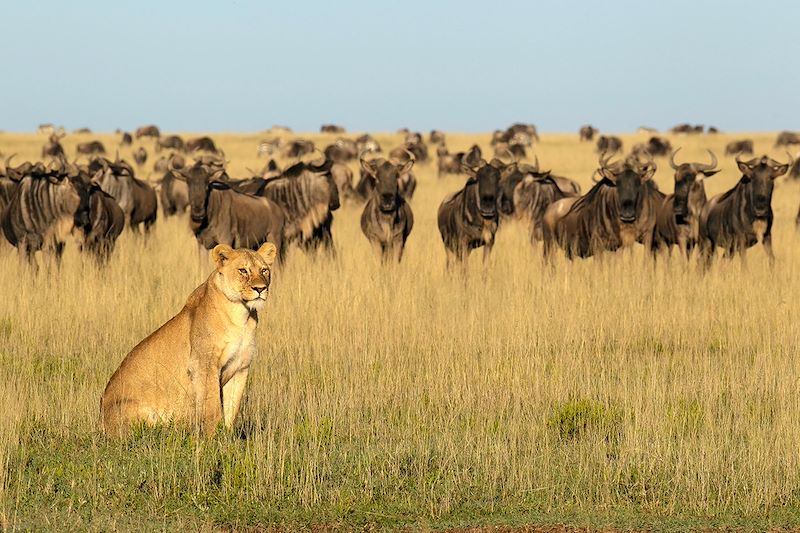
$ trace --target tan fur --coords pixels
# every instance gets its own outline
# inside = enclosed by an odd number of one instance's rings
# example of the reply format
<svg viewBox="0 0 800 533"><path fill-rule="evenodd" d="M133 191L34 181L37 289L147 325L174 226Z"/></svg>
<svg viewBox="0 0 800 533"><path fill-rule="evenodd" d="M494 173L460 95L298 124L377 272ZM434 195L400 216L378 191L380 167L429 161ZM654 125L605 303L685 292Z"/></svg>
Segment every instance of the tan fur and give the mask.
<svg viewBox="0 0 800 533"><path fill-rule="evenodd" d="M217 245L211 253L217 267L205 282L193 291L184 307L178 314L141 342L127 355L108 383L101 399L101 418L106 433L121 435L126 433L131 424L139 422L150 424L173 421L193 423L206 432L214 431L221 419L229 429L234 423L244 391L249 367L255 352L255 331L258 320L257 312L264 304L270 281L270 268L276 258L276 246L267 242L256 252L244 249L234 250L226 245Z"/></svg>
<svg viewBox="0 0 800 533"><path fill-rule="evenodd" d="M762 219L758 219L753 222L752 228L759 242L763 242L763 238L766 231L767 225L767 221Z"/></svg>

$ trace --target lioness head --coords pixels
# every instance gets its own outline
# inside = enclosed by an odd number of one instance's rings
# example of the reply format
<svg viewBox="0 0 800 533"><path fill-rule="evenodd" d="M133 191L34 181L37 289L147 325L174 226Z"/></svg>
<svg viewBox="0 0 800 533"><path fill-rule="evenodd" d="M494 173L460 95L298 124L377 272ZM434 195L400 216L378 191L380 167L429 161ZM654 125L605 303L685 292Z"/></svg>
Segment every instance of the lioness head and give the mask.
<svg viewBox="0 0 800 533"><path fill-rule="evenodd" d="M233 302L245 304L249 310L259 310L265 302L271 279L271 271L277 252L275 245L271 243L264 243L257 252L246 249L235 249L223 244L217 245L212 251L212 258L217 267L217 282L219 287L228 299Z"/></svg>

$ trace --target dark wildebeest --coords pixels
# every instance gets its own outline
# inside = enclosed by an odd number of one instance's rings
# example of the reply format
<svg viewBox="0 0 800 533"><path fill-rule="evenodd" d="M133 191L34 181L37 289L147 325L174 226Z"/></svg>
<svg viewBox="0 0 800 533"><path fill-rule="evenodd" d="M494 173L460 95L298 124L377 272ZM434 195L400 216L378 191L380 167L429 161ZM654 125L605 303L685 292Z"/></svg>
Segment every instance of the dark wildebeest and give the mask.
<svg viewBox="0 0 800 533"><path fill-rule="evenodd" d="M787 176L794 179L800 179L800 154L798 154L795 160L791 166Z"/></svg>
<svg viewBox="0 0 800 533"><path fill-rule="evenodd" d="M364 134L355 139L357 148L358 154L369 153L379 153L383 151L380 145L377 140L368 134Z"/></svg>
<svg viewBox="0 0 800 533"><path fill-rule="evenodd" d="M393 259L398 262L401 260L406 241L413 227L414 218L411 208L399 190L398 183L400 175L409 173L414 163L413 158L401 165L395 165L383 159L366 161L362 158L360 162L363 170L374 182L371 197L366 204L361 217L361 228L376 254L380 256L383 262Z"/></svg>
<svg viewBox="0 0 800 533"><path fill-rule="evenodd" d="M723 248L729 258L738 252L744 260L746 249L761 241L769 258L770 265L774 264L771 236L773 217L771 202L774 180L787 172L792 162L791 155L789 163L782 164L765 155L748 161L741 161L737 155L736 162L742 174L740 181L729 191L711 198L703 208L700 218L700 242L708 267L717 247Z"/></svg>
<svg viewBox="0 0 800 533"><path fill-rule="evenodd" d="M183 168L185 163L182 157L178 156L166 160L167 169L161 180L159 192L161 203L162 211L165 217L183 213L185 212L189 205L189 200L188 187L185 180L178 179L173 171L169 169L170 164L175 169L179 170Z"/></svg>
<svg viewBox="0 0 800 533"><path fill-rule="evenodd" d="M753 154L754 150L753 141L749 139L744 140L732 141L727 144L725 150L725 155L746 154Z"/></svg>
<svg viewBox="0 0 800 533"><path fill-rule="evenodd" d="M342 163L333 163L330 170L333 179L337 186L341 199L345 200L353 198L356 195L353 187L353 171L346 165Z"/></svg>
<svg viewBox="0 0 800 533"><path fill-rule="evenodd" d="M102 190L96 182L79 179L78 189L80 197L80 206L75 217L75 228L79 230L83 238L80 250L92 253L100 264L107 262L114 248L117 239L124 229L125 217L121 208L114 198Z"/></svg>
<svg viewBox="0 0 800 533"><path fill-rule="evenodd" d="M170 168L176 178L185 181L188 187L190 202L190 226L202 249L210 250L218 244L226 244L235 248L245 247L256 250L267 241L274 243L277 249L279 262L283 262L284 248L284 228L285 218L283 210L268 198L252 196L235 190L227 183L217 180L223 177L225 169L216 170L203 164L197 164L181 170Z"/></svg>
<svg viewBox="0 0 800 533"><path fill-rule="evenodd" d="M73 134L91 134L92 132L90 128L86 127L81 127L83 128L78 128L74 130L73 129Z"/></svg>
<svg viewBox="0 0 800 533"><path fill-rule="evenodd" d="M446 146L443 144L437 148L437 157L438 155L437 166L439 178L445 174L461 174L464 172L462 166L463 161L467 153L474 154L478 161L482 156L480 148L476 145L473 145L468 152L449 153ZM477 164L477 160L473 163Z"/></svg>
<svg viewBox="0 0 800 533"><path fill-rule="evenodd" d="M158 127L154 125L150 125L146 126L143 126L136 129L135 134L136 139L143 137L152 137L156 138L160 137L160 131Z"/></svg>
<svg viewBox="0 0 800 533"><path fill-rule="evenodd" d="M219 151L213 140L208 136L201 137L190 139L185 142L185 148L187 152L204 151L216 154L220 152Z"/></svg>
<svg viewBox="0 0 800 533"><path fill-rule="evenodd" d="M167 156L162 156L155 162L153 166L153 170L158 173L167 172L170 161L172 161L174 166L177 168L182 168L185 164L184 158L179 154L175 153L171 153Z"/></svg>
<svg viewBox="0 0 800 533"><path fill-rule="evenodd" d="M692 125L687 123L683 123L675 126L669 131L674 134L699 134L703 133L704 129L704 125Z"/></svg>
<svg viewBox="0 0 800 533"><path fill-rule="evenodd" d="M719 129L713 126L709 126L707 129L707 133L710 134L715 134L719 133Z"/></svg>
<svg viewBox="0 0 800 533"><path fill-rule="evenodd" d="M585 125L580 128L579 133L579 137L580 141L592 141L594 137L598 132L598 130L590 125Z"/></svg>
<svg viewBox="0 0 800 533"><path fill-rule="evenodd" d="M412 169L410 171L399 174L398 181L399 192L407 199L411 199L416 189L417 183L416 177ZM362 165L360 174L360 178L355 190L356 197L362 200L368 200L372 194L372 189L375 182L368 173L365 172ZM395 149L390 153L389 162L400 167L404 165L410 160L415 160L414 155L407 151L402 151Z"/></svg>
<svg viewBox="0 0 800 533"><path fill-rule="evenodd" d="M666 248L671 254L672 246L677 245L687 258L699 241L699 225L700 215L707 200L703 179L712 176L718 172L716 156L709 150L712 160L710 164L694 163L688 163L676 164L675 157L680 148L670 156L670 166L675 170L674 179L674 193L667 196L658 208L656 214L656 224L653 231L652 248L654 253Z"/></svg>
<svg viewBox="0 0 800 533"><path fill-rule="evenodd" d="M775 147L787 146L796 144L800 144L800 133L785 131L779 134L776 139Z"/></svg>
<svg viewBox="0 0 800 533"><path fill-rule="evenodd" d="M438 130L431 130L429 136L429 140L431 144L444 146L446 141L444 133Z"/></svg>
<svg viewBox="0 0 800 533"><path fill-rule="evenodd" d="M345 128L337 125L331 124L323 124L320 128L320 133L331 133L340 134L346 132Z"/></svg>
<svg viewBox="0 0 800 533"><path fill-rule="evenodd" d="M473 249L484 246L483 262L485 266L490 256L498 226L497 200L499 193L500 173L498 169L480 158L476 166L465 165L464 171L470 176L463 188L445 198L439 207L437 219L439 229L446 251L448 269L455 260L463 263ZM466 159L471 161L477 158L469 154Z"/></svg>
<svg viewBox="0 0 800 533"><path fill-rule="evenodd" d="M422 163L428 161L428 151L427 146L422 139L420 133L412 133L407 136L405 144L404 145L396 147L389 152L389 159L403 160L406 156L405 153L410 152L416 161Z"/></svg>
<svg viewBox="0 0 800 533"><path fill-rule="evenodd" d="M315 146L313 142L305 139L294 139L286 144L283 149L283 156L287 158L298 158L311 153L315 150Z"/></svg>
<svg viewBox="0 0 800 533"><path fill-rule="evenodd" d="M632 245L637 239L639 231L637 224L642 208L642 199L655 172L656 166L652 159L642 162L637 158L630 157L624 160L609 164L610 155L601 157L598 171L602 179L595 184L589 192L580 198L565 198L555 202L546 209L543 222L544 257L548 260L555 245L563 249L570 260L576 257L586 258L604 251L614 251Z"/></svg>
<svg viewBox="0 0 800 533"><path fill-rule="evenodd" d="M158 138L155 144L155 150L157 153L164 149L170 149L179 151L183 151L185 148L185 144L182 138L176 135L170 135L170 136Z"/></svg>
<svg viewBox="0 0 800 533"><path fill-rule="evenodd" d="M80 205L80 196L76 186L63 171L63 161L58 161L59 168L47 168L40 163L34 165L26 163L15 169L7 168L6 172L9 178L18 183L0 221L5 238L24 255L34 269L38 268L34 255L39 250L54 256L57 265L59 265L67 237L73 229Z"/></svg>
<svg viewBox="0 0 800 533"><path fill-rule="evenodd" d="M106 151L103 145L100 141L91 141L84 143L79 143L76 147L76 152L79 154L92 155L101 154L105 154Z"/></svg>
<svg viewBox="0 0 800 533"><path fill-rule="evenodd" d="M285 221L283 242L287 246L292 242L297 242L305 251L316 251L321 245L331 254L335 253L331 231L333 212L340 207L338 188L330 172L333 162L326 158L322 164L299 162L287 168L279 177L267 179L260 194L276 203L284 211Z"/></svg>
<svg viewBox="0 0 800 533"><path fill-rule="evenodd" d="M140 167L144 165L147 159L147 152L144 147L139 146L133 153L133 158L136 164Z"/></svg>
<svg viewBox="0 0 800 533"><path fill-rule="evenodd" d="M123 132L121 137L120 144L122 146L128 146L132 145L133 139L133 138L130 133L126 132Z"/></svg>
<svg viewBox="0 0 800 533"><path fill-rule="evenodd" d="M602 135L597 139L596 148L597 152L601 154L613 154L622 150L623 144L622 140L616 136L610 136Z"/></svg>
<svg viewBox="0 0 800 533"><path fill-rule="evenodd" d="M126 224L133 230L138 233L140 224L144 225L145 232L147 232L157 219L157 201L155 189L147 183L135 177L134 169L125 160L110 161L104 158L98 158L89 163L89 173L97 176L96 180L104 191L111 195L117 202L125 214Z"/></svg>
<svg viewBox="0 0 800 533"><path fill-rule="evenodd" d="M53 157L60 158L64 157L65 153L63 147L60 143L60 139L64 136L57 134L53 133L49 137L48 143L43 146L41 152L43 160L47 156Z"/></svg>
<svg viewBox="0 0 800 533"><path fill-rule="evenodd" d="M646 156L648 154L654 157L661 157L666 156L673 150L669 140L658 136L651 136L647 143L642 143L636 144L630 152L638 157Z"/></svg>
<svg viewBox="0 0 800 533"><path fill-rule="evenodd" d="M354 160L359 155L357 144L355 141L340 138L332 144L327 146L324 150L325 156L335 162L340 163L345 163Z"/></svg>

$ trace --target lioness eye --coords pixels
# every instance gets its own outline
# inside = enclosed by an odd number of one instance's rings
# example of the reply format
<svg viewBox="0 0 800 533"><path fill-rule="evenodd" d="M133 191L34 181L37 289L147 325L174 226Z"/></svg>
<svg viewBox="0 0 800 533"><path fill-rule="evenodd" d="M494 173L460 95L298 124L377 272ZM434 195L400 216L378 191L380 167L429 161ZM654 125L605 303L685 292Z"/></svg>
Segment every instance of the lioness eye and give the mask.
<svg viewBox="0 0 800 533"><path fill-rule="evenodd" d="M262 275L266 275L268 271L268 269L263 267L261 271Z"/></svg>
<svg viewBox="0 0 800 533"><path fill-rule="evenodd" d="M237 270L243 275L247 275L248 272L247 271L245 268L241 268Z"/></svg>

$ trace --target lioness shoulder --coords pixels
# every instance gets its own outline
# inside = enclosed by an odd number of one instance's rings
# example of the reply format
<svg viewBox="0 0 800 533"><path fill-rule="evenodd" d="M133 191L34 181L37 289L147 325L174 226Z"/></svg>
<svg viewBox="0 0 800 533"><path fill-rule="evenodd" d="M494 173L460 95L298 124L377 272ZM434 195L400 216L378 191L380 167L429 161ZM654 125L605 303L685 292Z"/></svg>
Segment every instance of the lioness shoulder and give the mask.
<svg viewBox="0 0 800 533"><path fill-rule="evenodd" d="M246 385L249 367L255 352L255 331L258 320L258 312L264 305L271 280L272 268L276 255L276 246L267 242L256 252L218 244L211 253L216 267L206 281L194 290L180 312L133 348L110 379L101 398L101 416L104 429L107 433L124 434L133 423L153 424L171 421L183 421L197 424L206 431L214 430L221 419L228 428L234 423Z"/></svg>

